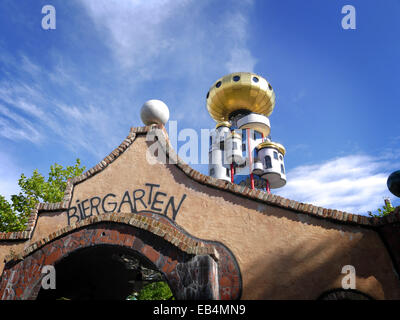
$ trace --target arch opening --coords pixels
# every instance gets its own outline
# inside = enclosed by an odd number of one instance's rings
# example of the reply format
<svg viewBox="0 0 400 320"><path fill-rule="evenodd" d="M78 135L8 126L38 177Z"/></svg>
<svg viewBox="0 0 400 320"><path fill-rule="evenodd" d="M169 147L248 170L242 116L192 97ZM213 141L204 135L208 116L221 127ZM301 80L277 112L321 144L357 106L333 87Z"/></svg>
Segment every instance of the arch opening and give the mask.
<svg viewBox="0 0 400 320"><path fill-rule="evenodd" d="M169 284L164 274L150 261L147 258L133 250L119 246L109 245L97 245L76 250L55 264L56 276L56 289L47 289L41 288L37 297L38 300L125 300L129 297L137 296L145 285L156 282L163 282ZM171 292L170 298L174 297L171 289L168 285Z"/></svg>
<svg viewBox="0 0 400 320"><path fill-rule="evenodd" d="M126 264L134 264L166 281L175 299L182 300L192 300L239 299L241 292L241 276L235 259L231 252L221 244L213 242L214 250L212 255L204 253L189 253L167 240L143 229L120 223L106 221L84 226L68 232L47 242L18 261L11 260L6 264L0 279L0 296L7 300L22 300L67 298L82 299L125 299L131 292L132 286L138 285L138 273L127 269ZM41 272L49 266L54 266L56 270L56 283L59 287L56 293L46 292L42 289L46 275ZM109 292L104 292L105 282L117 288ZM186 236L180 229L175 229L175 237ZM119 275L122 279L116 279L114 275ZM79 292L78 287L84 288Z"/></svg>

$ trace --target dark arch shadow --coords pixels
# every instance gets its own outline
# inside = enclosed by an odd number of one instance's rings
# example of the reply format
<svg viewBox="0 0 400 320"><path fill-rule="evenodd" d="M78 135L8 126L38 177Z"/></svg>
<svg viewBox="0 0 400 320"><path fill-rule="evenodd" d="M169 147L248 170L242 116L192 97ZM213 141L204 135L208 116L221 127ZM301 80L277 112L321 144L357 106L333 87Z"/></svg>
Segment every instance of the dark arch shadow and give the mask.
<svg viewBox="0 0 400 320"><path fill-rule="evenodd" d="M47 289L41 288L36 300L53 300L57 299L80 300L124 300L135 290L141 287L145 283L149 283L149 278L145 278L142 273L142 269L155 271L151 276L155 276L154 281L163 281L169 283L163 272L158 269L148 258L134 250L129 248L113 245L97 245L76 250L63 258L54 265L56 272L56 289Z"/></svg>

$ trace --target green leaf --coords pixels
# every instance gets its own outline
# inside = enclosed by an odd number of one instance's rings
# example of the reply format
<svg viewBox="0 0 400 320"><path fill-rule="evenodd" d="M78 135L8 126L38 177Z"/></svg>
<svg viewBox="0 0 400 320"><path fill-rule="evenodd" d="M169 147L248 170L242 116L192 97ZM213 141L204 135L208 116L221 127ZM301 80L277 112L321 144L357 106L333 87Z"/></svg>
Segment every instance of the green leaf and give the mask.
<svg viewBox="0 0 400 320"><path fill-rule="evenodd" d="M154 282L149 284L143 287L143 288L139 293L137 297L138 300L168 300L174 297L167 283L165 282Z"/></svg>
<svg viewBox="0 0 400 320"><path fill-rule="evenodd" d="M39 173L37 169L33 171L32 176L28 178L22 173L18 182L22 191L17 195L11 195L11 205L4 197L0 195L0 232L7 232L24 230L28 219L32 210L39 201L52 203L62 201L68 179L81 175L85 170L85 166L81 166L80 160L76 158L76 163L72 166L68 166L64 169L61 165L57 164L51 165L47 180L43 175Z"/></svg>
<svg viewBox="0 0 400 320"><path fill-rule="evenodd" d="M378 211L377 214L372 214L374 213L368 212L368 213L370 217L383 217L391 214L395 209L394 207L389 204L385 204L382 208L378 208L377 211Z"/></svg>

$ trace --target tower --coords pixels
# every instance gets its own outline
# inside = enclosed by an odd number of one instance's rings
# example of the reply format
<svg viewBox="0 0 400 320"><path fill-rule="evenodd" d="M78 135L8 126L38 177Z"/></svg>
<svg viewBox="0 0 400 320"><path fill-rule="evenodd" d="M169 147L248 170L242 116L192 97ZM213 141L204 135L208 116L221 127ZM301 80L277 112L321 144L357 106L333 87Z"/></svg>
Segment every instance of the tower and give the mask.
<svg viewBox="0 0 400 320"><path fill-rule="evenodd" d="M271 141L270 134L271 129L269 118L275 106L275 94L270 84L261 76L246 72L240 72L226 75L215 82L207 94L207 109L210 115L216 122L216 126L210 136L209 163L209 175L216 178L247 186L253 189L256 188L268 190L283 187L286 183L286 179L284 163L285 149L281 144Z"/></svg>

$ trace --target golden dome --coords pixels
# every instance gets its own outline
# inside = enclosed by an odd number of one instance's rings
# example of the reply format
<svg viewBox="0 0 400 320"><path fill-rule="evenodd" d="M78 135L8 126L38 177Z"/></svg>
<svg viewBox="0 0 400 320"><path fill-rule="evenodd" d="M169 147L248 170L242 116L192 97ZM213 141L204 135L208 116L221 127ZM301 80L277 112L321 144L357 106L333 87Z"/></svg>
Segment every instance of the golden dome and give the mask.
<svg viewBox="0 0 400 320"><path fill-rule="evenodd" d="M286 151L286 150L283 145L280 144L275 142L266 141L261 143L257 146L258 151L259 150L263 148L269 147L277 149L282 155L285 155Z"/></svg>
<svg viewBox="0 0 400 320"><path fill-rule="evenodd" d="M246 72L240 72L227 75L216 81L207 94L207 108L210 115L216 122L229 121L229 116L233 111L244 110L264 115L268 117L273 111L275 104L275 94L270 84L265 79L258 75Z"/></svg>
<svg viewBox="0 0 400 320"><path fill-rule="evenodd" d="M222 121L224 122L219 122L217 123L215 128L218 129L216 128L222 127L226 127L230 128L231 127L231 123L227 121Z"/></svg>

